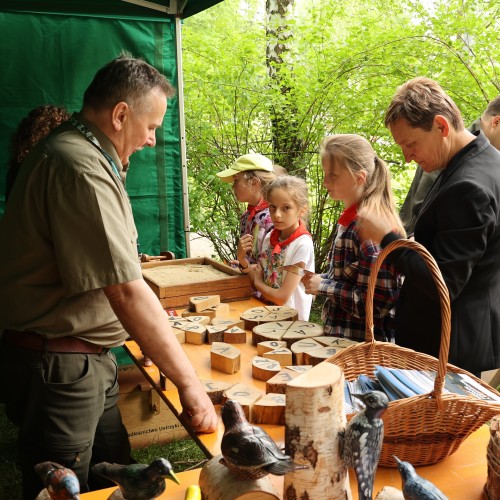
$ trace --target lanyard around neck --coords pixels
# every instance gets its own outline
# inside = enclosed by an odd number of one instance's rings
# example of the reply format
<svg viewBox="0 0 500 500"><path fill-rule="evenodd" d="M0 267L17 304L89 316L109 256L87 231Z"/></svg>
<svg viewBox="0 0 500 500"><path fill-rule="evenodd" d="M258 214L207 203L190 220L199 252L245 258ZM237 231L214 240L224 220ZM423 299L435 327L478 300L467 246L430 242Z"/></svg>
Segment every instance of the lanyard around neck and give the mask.
<svg viewBox="0 0 500 500"><path fill-rule="evenodd" d="M68 121L83 135L104 155L111 167L113 171L120 181L123 182L118 169L114 161L110 155L102 148L98 140L95 136L85 125L80 122L72 115Z"/></svg>

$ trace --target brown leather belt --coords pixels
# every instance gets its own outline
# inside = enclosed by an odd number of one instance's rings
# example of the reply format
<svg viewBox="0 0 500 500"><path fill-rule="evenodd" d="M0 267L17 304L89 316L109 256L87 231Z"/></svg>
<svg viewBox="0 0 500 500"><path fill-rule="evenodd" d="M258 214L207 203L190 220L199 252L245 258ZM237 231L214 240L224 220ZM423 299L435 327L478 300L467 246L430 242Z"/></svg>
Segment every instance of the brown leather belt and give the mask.
<svg viewBox="0 0 500 500"><path fill-rule="evenodd" d="M3 340L5 344L13 347L37 351L43 351L61 353L72 353L99 354L107 351L108 349L102 346L97 345L84 340L73 337L66 337L47 339L36 333L31 331L17 331L7 329L3 331Z"/></svg>

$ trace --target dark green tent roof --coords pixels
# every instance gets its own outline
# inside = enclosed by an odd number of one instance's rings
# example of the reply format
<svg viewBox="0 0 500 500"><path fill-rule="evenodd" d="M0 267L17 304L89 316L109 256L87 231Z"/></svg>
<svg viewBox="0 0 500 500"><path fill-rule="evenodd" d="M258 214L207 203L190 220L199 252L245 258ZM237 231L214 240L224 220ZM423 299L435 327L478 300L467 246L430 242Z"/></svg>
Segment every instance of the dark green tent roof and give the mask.
<svg viewBox="0 0 500 500"><path fill-rule="evenodd" d="M76 0L2 0L2 11L16 11L64 13L102 16L109 16L118 15L122 17L147 18L177 17L186 18L204 10L224 0L152 0Z"/></svg>

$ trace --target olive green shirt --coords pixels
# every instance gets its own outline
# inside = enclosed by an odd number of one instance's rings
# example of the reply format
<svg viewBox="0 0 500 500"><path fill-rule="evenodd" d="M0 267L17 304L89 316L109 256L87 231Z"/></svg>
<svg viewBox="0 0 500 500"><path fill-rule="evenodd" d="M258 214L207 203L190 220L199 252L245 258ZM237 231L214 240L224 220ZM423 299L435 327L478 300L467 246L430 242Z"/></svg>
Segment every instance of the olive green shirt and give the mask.
<svg viewBox="0 0 500 500"><path fill-rule="evenodd" d="M118 176L101 151L69 123L63 124L29 154L20 169L0 224L0 328L37 331L47 337L74 336L108 347L122 344L127 337L101 288L142 278L137 252L137 233L129 200L120 177L122 166L113 145L102 133L76 114L77 119L91 130L104 150L112 157L118 169Z"/></svg>

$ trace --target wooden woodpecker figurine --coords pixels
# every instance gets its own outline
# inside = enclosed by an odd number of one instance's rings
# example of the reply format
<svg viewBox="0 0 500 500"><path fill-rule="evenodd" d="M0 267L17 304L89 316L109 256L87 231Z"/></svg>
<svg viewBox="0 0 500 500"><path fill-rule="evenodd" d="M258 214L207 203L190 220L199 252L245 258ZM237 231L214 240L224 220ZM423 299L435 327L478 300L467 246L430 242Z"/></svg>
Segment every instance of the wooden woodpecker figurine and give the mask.
<svg viewBox="0 0 500 500"><path fill-rule="evenodd" d="M72 470L54 462L46 461L35 465L35 471L42 480L46 490L36 498L49 498L52 500L79 500L80 486L77 476Z"/></svg>
<svg viewBox="0 0 500 500"><path fill-rule="evenodd" d="M348 423L345 430L340 435L340 454L345 463L346 467L354 469L358 485L358 496L360 500L372 500L374 478L383 444L384 426L381 416L386 409L389 403L387 395L380 391L371 391L364 394L351 394L365 403L365 409L357 413Z"/></svg>

